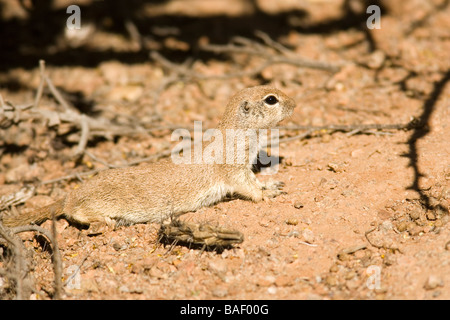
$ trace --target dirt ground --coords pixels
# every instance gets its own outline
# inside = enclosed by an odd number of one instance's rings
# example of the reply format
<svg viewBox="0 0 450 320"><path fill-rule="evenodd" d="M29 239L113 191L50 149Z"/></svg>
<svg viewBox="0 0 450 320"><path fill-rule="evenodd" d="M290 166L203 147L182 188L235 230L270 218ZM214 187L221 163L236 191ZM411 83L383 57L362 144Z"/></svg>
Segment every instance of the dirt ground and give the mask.
<svg viewBox="0 0 450 320"><path fill-rule="evenodd" d="M90 177L81 173L132 162L164 152L175 145L170 139L173 127L193 128L193 121L201 120L205 129L215 127L231 94L245 87L261 84L273 84L295 99L297 106L292 117L280 124L281 139L306 132L285 127L370 124L416 124L409 129L311 130L308 135L280 144L281 164L269 175L256 174L260 180L273 179L284 181L286 194L257 203L234 198L183 216L182 220L225 227L243 232L245 241L221 252L158 244L158 224L142 224L114 229L82 230L61 219L56 222L57 238L63 261L63 299L450 299L450 52L450 4L444 0L374 1L381 9L381 29L367 29L366 1L243 1L205 1L131 2L121 21L121 6L105 9L103 2L77 1L81 8L83 34L66 32L65 23L68 16L65 1L43 1L39 10L29 1L2 1L0 91L3 101L0 116L0 208L4 215L33 210L58 199ZM25 299L52 299L54 274L49 244L33 231L20 234L30 257L32 290ZM74 157L80 142L80 125L62 118L42 120L42 115L66 110L46 85L37 107L33 106L42 77L38 60L45 59L45 74L78 114L108 122L106 128L91 131L84 155ZM255 42L273 54L321 62L341 68L336 72L286 63L274 63L252 73L270 57L239 52L215 53L201 50L201 44L232 44L236 36L249 40L238 44L255 46ZM0 298L15 298L14 286L5 273L0 273ZM0 271L9 267L7 243L0 242ZM257 36L255 30L263 31L274 43ZM15 117L8 116L6 107L13 105ZM47 221L42 226L50 230L53 222ZM130 130L114 131L113 126Z"/></svg>

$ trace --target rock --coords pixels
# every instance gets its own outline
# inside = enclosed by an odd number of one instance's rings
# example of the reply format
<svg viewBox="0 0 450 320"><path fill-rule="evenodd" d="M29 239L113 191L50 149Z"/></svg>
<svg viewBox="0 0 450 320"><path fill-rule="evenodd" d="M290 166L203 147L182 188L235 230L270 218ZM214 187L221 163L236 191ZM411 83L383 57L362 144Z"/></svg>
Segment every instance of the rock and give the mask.
<svg viewBox="0 0 450 320"><path fill-rule="evenodd" d="M212 272L220 275L224 275L227 271L227 266L225 261L210 261L208 265L208 269Z"/></svg>
<svg viewBox="0 0 450 320"><path fill-rule="evenodd" d="M286 235L289 237L293 237L297 238L301 235L300 234L297 230L293 230L291 231Z"/></svg>
<svg viewBox="0 0 450 320"><path fill-rule="evenodd" d="M293 279L291 276L285 275L281 275L277 277L275 281L275 285L278 287L292 286L294 283L293 284Z"/></svg>
<svg viewBox="0 0 450 320"><path fill-rule="evenodd" d="M125 285L123 285L119 287L119 291L123 293L128 293L130 292L129 288Z"/></svg>
<svg viewBox="0 0 450 320"><path fill-rule="evenodd" d="M345 168L344 164L338 163L329 163L327 164L328 170L329 170L336 173L340 173L345 172Z"/></svg>
<svg viewBox="0 0 450 320"><path fill-rule="evenodd" d="M144 90L141 86L137 85L126 85L124 86L118 86L113 88L109 93L107 97L109 100L118 101L122 100L132 102L137 101L142 95L144 91Z"/></svg>
<svg viewBox="0 0 450 320"><path fill-rule="evenodd" d="M82 279L81 284L81 288L86 291L88 292L92 292L96 293L100 292L97 282L93 279L87 278L89 279Z"/></svg>
<svg viewBox="0 0 450 320"><path fill-rule="evenodd" d="M211 292L213 296L219 298L223 298L227 296L228 295L228 291L226 287L222 286L219 286L215 288Z"/></svg>
<svg viewBox="0 0 450 320"><path fill-rule="evenodd" d="M438 287L443 287L444 285L443 280L439 277L435 275L430 275L427 279L424 285L424 289L429 290L433 290L437 288Z"/></svg>
<svg viewBox="0 0 450 320"><path fill-rule="evenodd" d="M420 216L420 211L419 209L416 209L412 210L409 214L411 219L413 220L417 220Z"/></svg>
<svg viewBox="0 0 450 320"><path fill-rule="evenodd" d="M384 231L382 232L387 232L393 229L393 226L391 221L387 220L386 220L382 222L380 226L380 230Z"/></svg>
<svg viewBox="0 0 450 320"><path fill-rule="evenodd" d="M275 285L276 278L273 276L269 275L262 278L261 278L257 281L257 285L263 287L268 287L273 285L274 283Z"/></svg>
<svg viewBox="0 0 450 320"><path fill-rule="evenodd" d="M268 288L267 291L269 294L276 294L277 292L277 288L273 286L272 286Z"/></svg>
<svg viewBox="0 0 450 320"><path fill-rule="evenodd" d="M304 206L300 201L299 203L298 201L294 203L294 207L297 209L300 209L304 207Z"/></svg>
<svg viewBox="0 0 450 320"><path fill-rule="evenodd" d="M367 62L367 66L372 69L379 69L384 64L386 57L385 53L384 52L380 50L376 50L370 55L368 60Z"/></svg>
<svg viewBox="0 0 450 320"><path fill-rule="evenodd" d="M291 218L287 220L286 219L286 224L289 225L298 225L299 221L296 219Z"/></svg>
<svg viewBox="0 0 450 320"><path fill-rule="evenodd" d="M151 268L148 274L152 277L154 278L161 279L167 279L169 274L165 273L155 266Z"/></svg>
<svg viewBox="0 0 450 320"><path fill-rule="evenodd" d="M313 244L315 241L315 237L313 232L309 229L304 229L302 232L302 237L306 243Z"/></svg>
<svg viewBox="0 0 450 320"><path fill-rule="evenodd" d="M332 275L330 275L326 277L325 282L328 286L336 286L338 283L336 276Z"/></svg>

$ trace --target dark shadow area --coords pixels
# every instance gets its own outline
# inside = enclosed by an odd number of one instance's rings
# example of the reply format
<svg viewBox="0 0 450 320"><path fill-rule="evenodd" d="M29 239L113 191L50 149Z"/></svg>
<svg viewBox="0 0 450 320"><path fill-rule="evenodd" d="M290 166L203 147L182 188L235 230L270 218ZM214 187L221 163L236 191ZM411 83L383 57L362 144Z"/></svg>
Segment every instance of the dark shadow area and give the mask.
<svg viewBox="0 0 450 320"><path fill-rule="evenodd" d="M234 17L224 16L191 17L187 16L166 16L146 17L143 9L145 4L166 2L162 0L133 0L131 1L92 1L89 5L79 6L81 10L81 24L91 22L95 24L97 30L116 34L130 39L130 33L126 26L126 21L131 21L136 27L140 35L162 44L168 36L154 32L155 28L175 26L179 32L175 35L170 35L180 41L187 43L190 48L186 51L170 49L162 46L160 53L172 61L184 61L188 56L200 59L209 59L213 54L198 50L198 41L200 37L206 37L216 44L228 43L233 36L240 36L255 39L254 31L259 30L264 32L275 40L293 30L303 33L330 34L337 31L353 28L364 31L371 50L375 49L375 44L365 24L368 17L366 10L355 12L350 0L344 1L342 17L314 24L303 23L308 16L308 11L296 10L269 15L258 7L256 1L252 1L253 13ZM149 60L148 49L133 51L98 50L84 46L73 48L64 43L64 34L67 20L70 14L66 13L66 9L53 9L52 0L31 1L36 4L28 12L28 19L12 19L0 22L1 49L0 54L0 72L19 67L28 69L37 67L39 59L45 60L48 65L65 66L79 65L93 68L103 61L114 59L125 63L141 63ZM361 0L360 7L365 8L369 5L374 4L380 6L382 14L388 13L381 0ZM0 3L0 12L4 4Z"/></svg>
<svg viewBox="0 0 450 320"><path fill-rule="evenodd" d="M34 238L39 245L41 249L43 252L47 252L50 256L52 256L54 251L52 245L51 241L48 240L44 235L38 234L34 236Z"/></svg>
<svg viewBox="0 0 450 320"><path fill-rule="evenodd" d="M414 130L408 142L409 148L409 153L402 155L410 159L409 165L414 169L414 176L412 184L409 188L416 191L420 194L421 200L426 209L436 209L431 206L430 197L424 193L424 190L420 188L419 183L420 178L424 176L419 167L418 162L419 158L417 146L418 141L426 136L430 131L429 123L436 104L445 87L450 80L450 69L446 72L445 72L440 80L434 83L433 91L431 93L424 103L422 113L418 119L419 124ZM446 212L444 207L439 208Z"/></svg>
<svg viewBox="0 0 450 320"><path fill-rule="evenodd" d="M4 143L0 145L0 154L20 154L27 150L29 146L27 145L20 145L9 143ZM0 136L1 138L1 134Z"/></svg>
<svg viewBox="0 0 450 320"><path fill-rule="evenodd" d="M257 162L252 165L252 171L255 173L260 173L263 168L270 168L275 166L280 163L285 158L281 156L276 156L268 155L266 151L264 150L260 150L257 157L256 161Z"/></svg>

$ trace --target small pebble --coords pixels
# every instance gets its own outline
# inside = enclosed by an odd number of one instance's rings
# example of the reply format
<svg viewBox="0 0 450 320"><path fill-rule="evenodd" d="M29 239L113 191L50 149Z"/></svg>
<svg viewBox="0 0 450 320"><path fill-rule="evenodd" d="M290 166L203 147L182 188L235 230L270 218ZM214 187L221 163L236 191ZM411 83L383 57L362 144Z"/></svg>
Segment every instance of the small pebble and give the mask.
<svg viewBox="0 0 450 320"><path fill-rule="evenodd" d="M227 296L228 295L228 291L227 288L223 287L216 287L216 288L211 291L213 292L211 292L213 296L219 298L223 298Z"/></svg>
<svg viewBox="0 0 450 320"><path fill-rule="evenodd" d="M302 231L302 236L305 242L312 244L315 242L315 238L314 234L311 230L307 229L306 229Z"/></svg>
<svg viewBox="0 0 450 320"><path fill-rule="evenodd" d="M413 220L417 220L420 216L420 211L417 209L413 210L409 213L411 219Z"/></svg>
<svg viewBox="0 0 450 320"><path fill-rule="evenodd" d="M304 205L300 202L296 202L295 201L294 206L296 209L300 209L304 207Z"/></svg>
<svg viewBox="0 0 450 320"><path fill-rule="evenodd" d="M130 292L129 288L125 285L123 285L119 287L119 291L123 293L128 293Z"/></svg>
<svg viewBox="0 0 450 320"><path fill-rule="evenodd" d="M326 277L325 282L328 286L336 286L338 282L336 276L332 275L330 275Z"/></svg>
<svg viewBox="0 0 450 320"><path fill-rule="evenodd" d="M276 294L277 290L277 288L273 286L272 286L268 288L267 291L269 294Z"/></svg>
<svg viewBox="0 0 450 320"><path fill-rule="evenodd" d="M299 231L295 230L290 231L287 235L289 237L293 237L298 238L300 235Z"/></svg>
<svg viewBox="0 0 450 320"><path fill-rule="evenodd" d="M443 280L437 276L433 275L430 275L426 281L424 285L424 289L429 290L433 290L437 288L438 287L443 287L444 285Z"/></svg>
<svg viewBox="0 0 450 320"><path fill-rule="evenodd" d="M407 230L407 226L408 226L406 222L402 221L403 222L399 222L397 225L397 230L400 232L406 231Z"/></svg>

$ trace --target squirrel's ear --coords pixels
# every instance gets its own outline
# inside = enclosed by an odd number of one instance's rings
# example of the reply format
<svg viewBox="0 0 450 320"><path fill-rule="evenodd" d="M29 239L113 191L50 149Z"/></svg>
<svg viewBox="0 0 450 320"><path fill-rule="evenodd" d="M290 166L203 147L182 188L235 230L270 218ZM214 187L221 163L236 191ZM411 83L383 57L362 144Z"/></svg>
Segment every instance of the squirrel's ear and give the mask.
<svg viewBox="0 0 450 320"><path fill-rule="evenodd" d="M248 101L243 101L240 106L241 110L245 113L248 113L250 109L250 107Z"/></svg>

